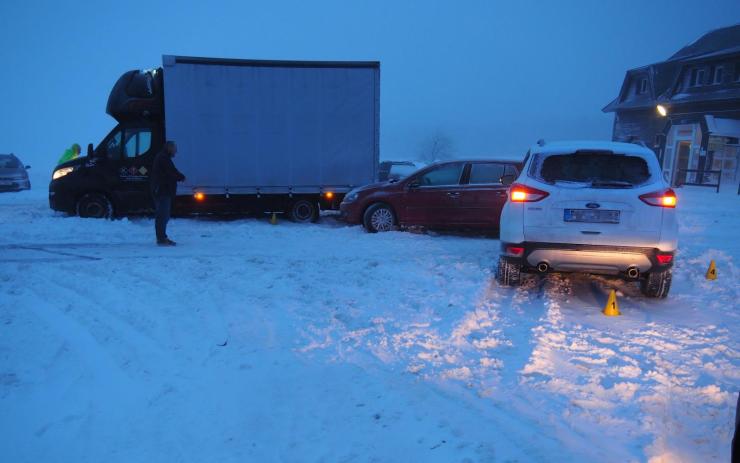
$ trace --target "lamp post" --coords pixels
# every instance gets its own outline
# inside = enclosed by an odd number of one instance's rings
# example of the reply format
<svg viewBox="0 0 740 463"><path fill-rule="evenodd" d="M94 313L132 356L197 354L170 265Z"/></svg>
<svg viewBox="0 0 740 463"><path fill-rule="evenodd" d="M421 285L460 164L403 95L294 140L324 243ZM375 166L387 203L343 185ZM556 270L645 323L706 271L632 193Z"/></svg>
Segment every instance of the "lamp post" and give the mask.
<svg viewBox="0 0 740 463"><path fill-rule="evenodd" d="M658 156L660 164L665 173L666 166L664 164L667 136L665 127L663 133L656 137L656 143L658 151ZM669 115L669 109L667 105L661 104L656 104L656 113L662 118L667 118L667 124L672 124L671 118ZM669 170L671 177L670 183L673 184L673 177L675 174L673 171L673 166L669 166Z"/></svg>

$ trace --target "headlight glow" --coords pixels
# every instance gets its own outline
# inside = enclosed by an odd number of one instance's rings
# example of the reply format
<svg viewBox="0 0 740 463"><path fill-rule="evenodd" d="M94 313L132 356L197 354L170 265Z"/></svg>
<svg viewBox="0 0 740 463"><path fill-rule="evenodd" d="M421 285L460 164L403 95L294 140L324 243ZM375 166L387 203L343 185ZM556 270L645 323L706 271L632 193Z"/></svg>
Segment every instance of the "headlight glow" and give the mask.
<svg viewBox="0 0 740 463"><path fill-rule="evenodd" d="M76 169L73 167L63 167L65 168L61 168L54 171L52 179L55 180L65 176L74 171Z"/></svg>

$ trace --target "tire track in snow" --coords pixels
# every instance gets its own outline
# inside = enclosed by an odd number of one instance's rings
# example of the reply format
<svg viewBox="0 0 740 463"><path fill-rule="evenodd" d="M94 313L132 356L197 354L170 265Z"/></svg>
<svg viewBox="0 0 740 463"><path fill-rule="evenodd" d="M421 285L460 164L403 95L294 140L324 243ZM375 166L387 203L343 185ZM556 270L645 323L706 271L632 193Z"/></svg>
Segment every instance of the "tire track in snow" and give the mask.
<svg viewBox="0 0 740 463"><path fill-rule="evenodd" d="M567 448L554 438L538 436L538 444L532 447L530 430L543 427L541 420L529 407L528 413L521 413L529 404L517 399L518 408L510 406L512 395L504 390L510 385L502 386L502 375L509 375L508 370L522 367L531 349L528 336L523 339L505 332L520 330L521 318L534 325L542 313L541 301L526 292L499 288L492 281L492 273L480 264L488 261L466 262L433 262L420 260L415 279L437 278L437 291L421 295L422 299L392 315L380 315L371 320L359 319L339 313L332 316L324 326L311 326L305 333L312 341L301 351L312 356L323 350L339 359L363 365L379 359L383 364L400 367L405 373L413 375L426 382L457 391L461 400L474 400L472 406L496 420L507 439L525 448L530 447L530 458L537 462L562 454ZM466 298L450 298L444 291L446 287L454 287L457 293L466 294ZM574 460L568 449L562 460ZM425 311L413 310L413 306L428 307ZM516 372L510 375L515 381Z"/></svg>
<svg viewBox="0 0 740 463"><path fill-rule="evenodd" d="M722 454L721 442L730 438L725 431L711 436L701 435L703 431L725 421L728 430L734 394L728 392L738 382L737 353L727 329L713 325L682 327L656 317L662 313L653 306L669 304L640 297L636 289L624 283L601 278L574 275L563 277L562 282L550 287L546 293L547 314L533 332L536 347L523 372L524 383L533 390L546 393L550 404L546 408L554 415L562 415L564 424L575 429L587 439L590 434L593 439L609 436L606 455L618 455L621 451L625 458L663 457L674 458L679 455L690 460L701 460ZM621 293L622 318L608 319L596 311L606 296L607 287L615 285Z"/></svg>

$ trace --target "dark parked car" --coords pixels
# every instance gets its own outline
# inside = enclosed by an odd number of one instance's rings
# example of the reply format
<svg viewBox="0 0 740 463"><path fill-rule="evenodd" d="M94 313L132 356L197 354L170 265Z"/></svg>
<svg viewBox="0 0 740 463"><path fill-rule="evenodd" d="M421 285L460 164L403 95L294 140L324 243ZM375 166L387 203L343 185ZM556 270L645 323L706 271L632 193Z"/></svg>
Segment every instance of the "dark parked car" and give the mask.
<svg viewBox="0 0 740 463"><path fill-rule="evenodd" d="M31 186L26 169L30 169L30 166L24 166L18 158L13 154L0 154L0 191L12 191L29 190Z"/></svg>
<svg viewBox="0 0 740 463"><path fill-rule="evenodd" d="M384 161L379 163L378 177L378 181L383 182L389 180L399 180L408 176L423 167L426 164L410 161Z"/></svg>
<svg viewBox="0 0 740 463"><path fill-rule="evenodd" d="M498 229L501 210L507 198L508 185L518 176L517 162L494 160L456 160L433 164L414 173L405 179L374 184L355 189L347 193L340 207L342 217L347 223L358 224L362 223L367 231L373 232L390 230L397 226L424 226L430 228L457 228Z"/></svg>

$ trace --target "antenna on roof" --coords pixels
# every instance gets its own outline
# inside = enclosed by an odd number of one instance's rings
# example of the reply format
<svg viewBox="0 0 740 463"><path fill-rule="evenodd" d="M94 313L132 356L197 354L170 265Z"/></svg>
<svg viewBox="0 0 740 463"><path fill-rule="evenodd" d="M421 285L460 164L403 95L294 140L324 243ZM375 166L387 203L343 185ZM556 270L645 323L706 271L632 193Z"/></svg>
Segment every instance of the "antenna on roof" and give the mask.
<svg viewBox="0 0 740 463"><path fill-rule="evenodd" d="M546 143L544 139L540 139L537 141L537 145L541 147L545 145Z"/></svg>

